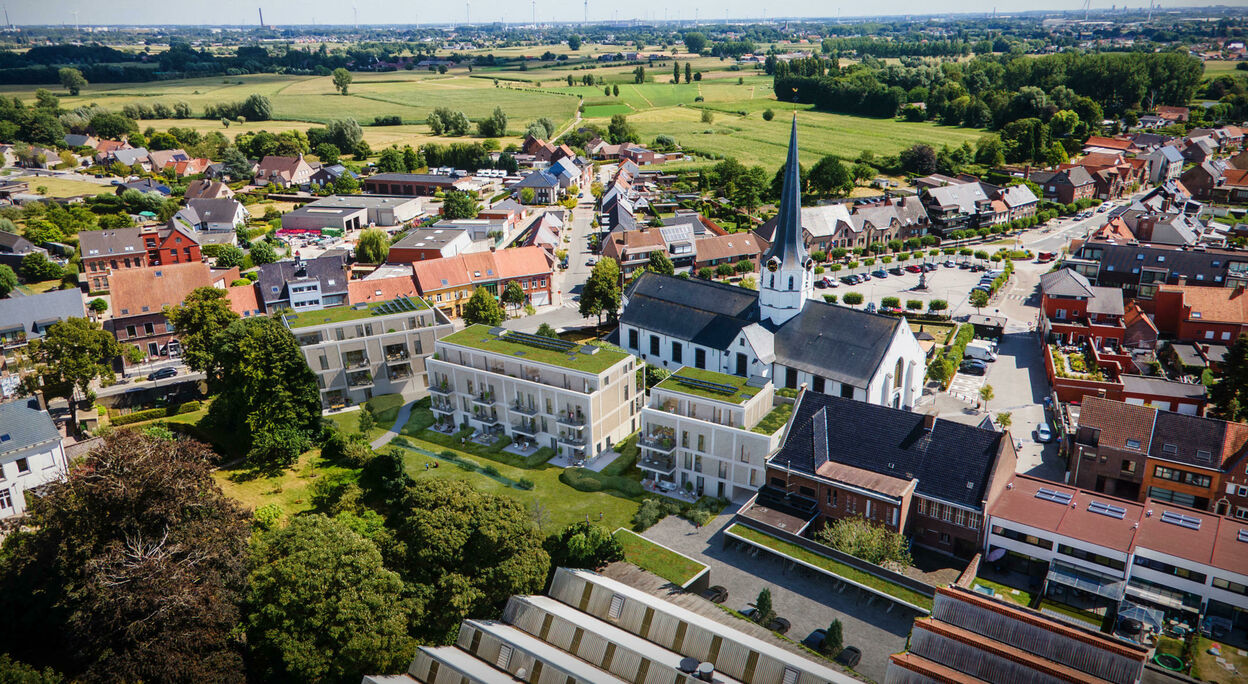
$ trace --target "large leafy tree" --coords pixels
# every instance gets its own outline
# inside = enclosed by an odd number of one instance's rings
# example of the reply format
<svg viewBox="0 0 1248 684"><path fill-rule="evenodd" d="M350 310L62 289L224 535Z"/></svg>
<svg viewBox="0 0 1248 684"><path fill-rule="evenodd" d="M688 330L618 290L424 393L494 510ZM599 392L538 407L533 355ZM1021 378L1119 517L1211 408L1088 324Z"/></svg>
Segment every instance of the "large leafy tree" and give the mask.
<svg viewBox="0 0 1248 684"><path fill-rule="evenodd" d="M500 325L506 318L506 314L501 305L493 295L483 287L477 287L468 301L464 306L462 316L466 324L483 324L491 326Z"/></svg>
<svg viewBox="0 0 1248 684"><path fill-rule="evenodd" d="M600 568L610 562L623 560L624 556L622 547L607 528L578 520L546 538L544 547L551 559L551 567L565 567L595 569Z"/></svg>
<svg viewBox="0 0 1248 684"><path fill-rule="evenodd" d="M386 261L390 245L389 238L383 230L376 228L370 228L361 233L356 246L356 253L359 261L367 263L380 263Z"/></svg>
<svg viewBox="0 0 1248 684"><path fill-rule="evenodd" d="M1241 335L1229 348L1214 375L1216 381L1209 389L1210 400L1213 406L1213 415L1224 420L1240 422L1248 420L1248 336Z"/></svg>
<svg viewBox="0 0 1248 684"><path fill-rule="evenodd" d="M343 96L347 95L349 86L352 82L353 78L350 72L344 68L338 67L332 73L332 79L335 89Z"/></svg>
<svg viewBox="0 0 1248 684"><path fill-rule="evenodd" d="M828 155L819 160L810 171L809 180L812 187L821 194L827 195L844 196L853 188L853 178L850 172L836 156Z"/></svg>
<svg viewBox="0 0 1248 684"><path fill-rule="evenodd" d="M78 96L81 90L88 85L88 82L79 69L66 67L59 69L58 74L61 85L69 91L72 96Z"/></svg>
<svg viewBox="0 0 1248 684"><path fill-rule="evenodd" d="M245 576L245 553L249 531L246 512L223 495L210 475L213 452L191 440L172 441L124 429L108 437L75 468L66 481L50 484L43 498L33 498L28 527L7 537L0 552L0 608L8 618L0 622L0 637L8 650L39 666L52 665L79 681L241 682L245 679L241 649L234 633L241 617L238 607Z"/></svg>
<svg viewBox="0 0 1248 684"><path fill-rule="evenodd" d="M517 308L523 305L527 298L518 281L508 281L501 296L503 302L509 305Z"/></svg>
<svg viewBox="0 0 1248 684"><path fill-rule="evenodd" d="M325 682L357 683L364 674L401 672L413 653L412 641L407 634L411 605L399 576L383 566L381 554L373 543L339 520L322 515L295 517L287 527L262 535L253 546L245 605L248 613L245 622L248 646L259 677L266 681Z"/></svg>
<svg viewBox="0 0 1248 684"><path fill-rule="evenodd" d="M542 591L551 562L524 506L515 499L478 491L468 482L457 480L427 480L409 486L403 499L394 533L398 557L390 566L398 571L418 599L418 617L413 620L417 638L440 644L450 641L463 618L492 615L512 595Z"/></svg>
<svg viewBox="0 0 1248 684"><path fill-rule="evenodd" d="M111 363L123 351L112 334L101 329L99 324L83 318L70 318L51 325L41 339L33 340L28 346L28 353L36 365L36 373L47 393L72 400L76 392L83 399L92 397L91 384L98 379L113 379L115 375Z"/></svg>
<svg viewBox="0 0 1248 684"><path fill-rule="evenodd" d="M210 407L209 424L218 430L238 436L244 446L253 451L250 458L259 465L286 465L318 431L320 420L320 399L315 376L305 361L293 335L275 318L255 317L236 320L218 335L213 353L221 374L221 393Z"/></svg>
<svg viewBox="0 0 1248 684"><path fill-rule="evenodd" d="M226 292L219 288L205 286L195 289L179 305L165 308L165 318L175 327L182 350L183 357L190 368L206 374L210 385L215 385L220 373L220 368L214 353L218 336L234 321L240 318L230 307Z"/></svg>
<svg viewBox="0 0 1248 684"><path fill-rule="evenodd" d="M647 268L654 272L666 275L674 275L674 265L664 250L655 250L650 253Z"/></svg>
<svg viewBox="0 0 1248 684"><path fill-rule="evenodd" d="M475 198L466 192L458 191L450 191L445 195L442 211L443 218L450 220L476 218L480 210L480 206Z"/></svg>
<svg viewBox="0 0 1248 684"><path fill-rule="evenodd" d="M600 325L604 313L614 317L620 306L621 301L620 271L616 261L608 257L599 260L595 265L583 288L578 312L584 317L597 316Z"/></svg>
<svg viewBox="0 0 1248 684"><path fill-rule="evenodd" d="M18 283L17 277L12 268L5 264L0 264L0 298L8 296L9 293L17 287Z"/></svg>

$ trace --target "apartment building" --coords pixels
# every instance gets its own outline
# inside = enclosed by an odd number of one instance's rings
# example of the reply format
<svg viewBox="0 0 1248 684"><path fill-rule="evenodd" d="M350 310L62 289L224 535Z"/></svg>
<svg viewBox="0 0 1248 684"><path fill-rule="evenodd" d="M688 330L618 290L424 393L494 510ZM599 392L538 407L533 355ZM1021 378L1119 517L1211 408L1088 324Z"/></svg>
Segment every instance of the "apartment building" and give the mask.
<svg viewBox="0 0 1248 684"><path fill-rule="evenodd" d="M68 469L66 457L61 442L61 435L50 415L42 407L37 399L28 398L0 403L0 520L24 513L27 509L26 492L64 478Z"/></svg>
<svg viewBox="0 0 1248 684"><path fill-rule="evenodd" d="M426 387L426 362L438 337L452 331L451 322L417 296L399 296L391 299L282 315L282 320L295 336L309 366L317 376L323 408L330 409L362 403L376 395L415 392Z"/></svg>
<svg viewBox="0 0 1248 684"><path fill-rule="evenodd" d="M642 411L639 467L646 478L663 487L674 486L690 489L695 493L730 499L752 492L764 483L767 456L779 447L781 434L790 412L789 405L778 398L770 381L756 377L750 379L685 367L651 389L648 403Z"/></svg>
<svg viewBox="0 0 1248 684"><path fill-rule="evenodd" d="M610 449L637 428L645 394L638 374L639 362L630 354L592 345L585 345L476 324L437 340L434 358L428 360L433 413L440 423L452 426L469 426L480 431L536 441L539 446L549 446L562 455L573 458L593 456Z"/></svg>

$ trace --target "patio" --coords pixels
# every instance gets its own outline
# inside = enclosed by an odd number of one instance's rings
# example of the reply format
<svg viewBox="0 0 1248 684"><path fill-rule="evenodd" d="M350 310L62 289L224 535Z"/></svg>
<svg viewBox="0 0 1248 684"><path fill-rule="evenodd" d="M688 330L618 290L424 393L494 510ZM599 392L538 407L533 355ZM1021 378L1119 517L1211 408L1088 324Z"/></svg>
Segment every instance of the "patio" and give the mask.
<svg viewBox="0 0 1248 684"><path fill-rule="evenodd" d="M621 454L613 450L608 450L597 455L588 457L570 456L559 454L552 458L549 463L559 468L580 467L596 472L601 472Z"/></svg>

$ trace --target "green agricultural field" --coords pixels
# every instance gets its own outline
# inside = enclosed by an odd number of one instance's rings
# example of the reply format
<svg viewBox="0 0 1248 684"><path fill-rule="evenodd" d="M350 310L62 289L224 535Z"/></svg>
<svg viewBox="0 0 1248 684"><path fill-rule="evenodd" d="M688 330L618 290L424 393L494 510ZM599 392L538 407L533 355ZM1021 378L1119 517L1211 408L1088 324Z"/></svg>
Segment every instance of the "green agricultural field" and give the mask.
<svg viewBox="0 0 1248 684"><path fill-rule="evenodd" d="M625 104L596 104L585 107L583 114L586 118L609 118L617 114L631 115L636 110Z"/></svg>
<svg viewBox="0 0 1248 684"><path fill-rule="evenodd" d="M1206 77L1215 77L1221 75L1235 72L1237 67L1240 62L1234 61L1211 60L1204 62L1204 73Z"/></svg>

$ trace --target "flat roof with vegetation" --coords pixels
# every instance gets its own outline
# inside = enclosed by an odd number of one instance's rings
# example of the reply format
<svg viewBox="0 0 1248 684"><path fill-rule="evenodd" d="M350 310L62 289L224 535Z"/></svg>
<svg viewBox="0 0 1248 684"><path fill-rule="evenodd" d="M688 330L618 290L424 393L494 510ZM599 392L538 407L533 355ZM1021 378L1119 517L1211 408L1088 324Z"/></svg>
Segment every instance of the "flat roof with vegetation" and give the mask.
<svg viewBox="0 0 1248 684"><path fill-rule="evenodd" d="M625 560L682 587L705 569L705 565L651 541L627 529L621 528L615 531L613 536L620 544L624 552Z"/></svg>
<svg viewBox="0 0 1248 684"><path fill-rule="evenodd" d="M403 297L395 300L358 305L330 307L318 310L301 312L296 314L287 314L283 316L290 329L332 324L384 315L408 313L429 308L427 304L420 297Z"/></svg>
<svg viewBox="0 0 1248 684"><path fill-rule="evenodd" d="M474 324L463 330L441 338L441 342L453 344L512 357L519 360L547 364L575 371L598 374L628 358L629 354L595 346L597 353L587 354L581 351L582 344L572 348L570 353L545 348L503 338L491 333L491 328L482 324Z"/></svg>
<svg viewBox="0 0 1248 684"><path fill-rule="evenodd" d="M690 367L683 367L655 386L664 390L681 393L697 397L739 405L749 400L759 393L762 388L748 385L746 378ZM732 389L731 393L691 383L682 382L679 378L686 378L703 383L719 385Z"/></svg>

